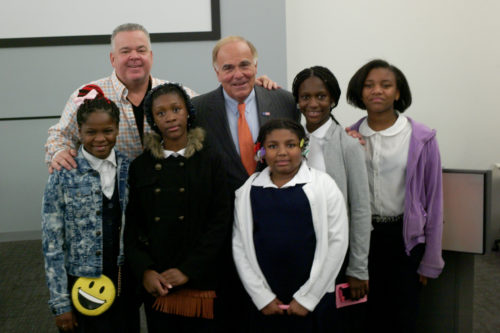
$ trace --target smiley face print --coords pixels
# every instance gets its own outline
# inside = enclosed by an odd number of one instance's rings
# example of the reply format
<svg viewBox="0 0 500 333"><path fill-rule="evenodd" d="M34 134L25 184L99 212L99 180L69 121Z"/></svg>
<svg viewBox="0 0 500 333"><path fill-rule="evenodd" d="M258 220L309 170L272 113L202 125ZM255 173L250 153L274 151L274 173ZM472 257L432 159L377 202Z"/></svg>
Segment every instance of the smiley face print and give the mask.
<svg viewBox="0 0 500 333"><path fill-rule="evenodd" d="M105 275L102 275L98 278L91 278L81 277L77 279L72 289L72 302L76 309L81 313L88 316L97 316L105 312L110 307L114 300L116 292L113 282Z"/></svg>

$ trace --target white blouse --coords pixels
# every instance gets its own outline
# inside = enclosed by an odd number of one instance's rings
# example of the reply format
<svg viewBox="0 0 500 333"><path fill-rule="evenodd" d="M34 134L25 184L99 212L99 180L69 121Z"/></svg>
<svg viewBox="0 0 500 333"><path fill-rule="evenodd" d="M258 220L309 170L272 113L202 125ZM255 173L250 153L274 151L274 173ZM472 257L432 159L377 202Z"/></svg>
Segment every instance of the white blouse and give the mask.
<svg viewBox="0 0 500 333"><path fill-rule="evenodd" d="M112 149L110 153L106 159L101 159L94 156L89 153L83 147L82 151L84 156L87 160L92 168L98 172L100 176L101 188L102 192L108 199L112 198L114 191L117 165L116 160L114 148Z"/></svg>
<svg viewBox="0 0 500 333"><path fill-rule="evenodd" d="M381 131L375 131L371 129L365 119L360 126L359 131L366 141L365 152L366 150L366 165L368 173L371 201L372 215L389 216L396 216L404 213L405 183L405 178L410 139L412 130L411 125L406 117L399 115L395 123L390 127Z"/></svg>
<svg viewBox="0 0 500 333"><path fill-rule="evenodd" d="M306 133L309 138L309 152L307 156L307 164L311 167L321 171L326 172L326 166L324 157L323 152L323 148L325 141L325 137L329 129L333 122L332 118L328 118L328 120L321 126L311 133L308 132L306 127L304 126Z"/></svg>

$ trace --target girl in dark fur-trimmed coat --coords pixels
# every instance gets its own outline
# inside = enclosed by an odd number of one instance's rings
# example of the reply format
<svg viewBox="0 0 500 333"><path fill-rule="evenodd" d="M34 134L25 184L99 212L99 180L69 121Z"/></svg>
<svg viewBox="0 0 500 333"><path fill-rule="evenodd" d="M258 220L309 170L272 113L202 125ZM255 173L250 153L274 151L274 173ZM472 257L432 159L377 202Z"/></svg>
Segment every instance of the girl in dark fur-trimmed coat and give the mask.
<svg viewBox="0 0 500 333"><path fill-rule="evenodd" d="M131 163L129 175L130 195L126 215L125 250L132 269L146 292L145 303L149 332L163 331L168 326L169 330L183 332L211 332L213 328L213 300L218 276L217 261L230 228L231 212L229 194L225 186L225 174L219 159L204 145L205 131L200 128L190 128L194 118L194 108L182 87L176 84L168 83L151 89L145 101L145 112L148 122L156 133L145 137L145 152Z"/></svg>

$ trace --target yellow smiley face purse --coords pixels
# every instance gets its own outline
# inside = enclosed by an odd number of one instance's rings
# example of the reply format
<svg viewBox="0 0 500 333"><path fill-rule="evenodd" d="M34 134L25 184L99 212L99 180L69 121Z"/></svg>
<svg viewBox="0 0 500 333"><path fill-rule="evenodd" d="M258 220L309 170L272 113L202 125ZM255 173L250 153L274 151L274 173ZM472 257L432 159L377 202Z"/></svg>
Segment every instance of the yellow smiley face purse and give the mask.
<svg viewBox="0 0 500 333"><path fill-rule="evenodd" d="M71 294L74 307L81 313L88 316L99 316L110 308L115 299L116 293L116 289L112 281L106 275L101 275L100 277L96 278L79 277L74 284L72 290Z"/></svg>

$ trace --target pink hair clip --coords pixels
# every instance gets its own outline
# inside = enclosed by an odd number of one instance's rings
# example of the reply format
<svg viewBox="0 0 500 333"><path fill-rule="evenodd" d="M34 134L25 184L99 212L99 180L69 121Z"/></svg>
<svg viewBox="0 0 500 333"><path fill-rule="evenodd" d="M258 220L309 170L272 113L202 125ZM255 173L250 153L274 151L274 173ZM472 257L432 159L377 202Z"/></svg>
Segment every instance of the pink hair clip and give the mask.
<svg viewBox="0 0 500 333"><path fill-rule="evenodd" d="M92 100L96 98L99 94L97 90L93 89L90 92L84 96L80 97L75 97L73 100L73 101L77 107L84 103L85 100Z"/></svg>

